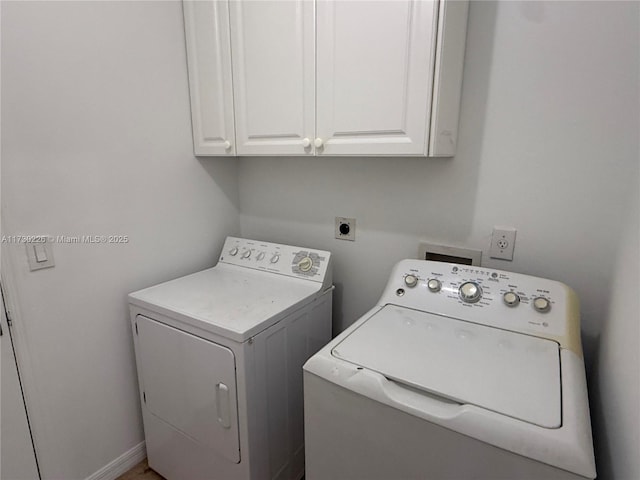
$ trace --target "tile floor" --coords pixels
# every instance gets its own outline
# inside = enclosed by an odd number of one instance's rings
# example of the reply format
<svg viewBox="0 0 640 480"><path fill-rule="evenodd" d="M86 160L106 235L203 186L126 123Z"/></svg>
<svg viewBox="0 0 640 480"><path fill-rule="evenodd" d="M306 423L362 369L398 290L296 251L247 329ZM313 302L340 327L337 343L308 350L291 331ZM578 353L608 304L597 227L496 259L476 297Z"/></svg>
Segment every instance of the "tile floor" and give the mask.
<svg viewBox="0 0 640 480"><path fill-rule="evenodd" d="M115 480L166 480L154 471L148 466L147 459L146 459L141 462Z"/></svg>

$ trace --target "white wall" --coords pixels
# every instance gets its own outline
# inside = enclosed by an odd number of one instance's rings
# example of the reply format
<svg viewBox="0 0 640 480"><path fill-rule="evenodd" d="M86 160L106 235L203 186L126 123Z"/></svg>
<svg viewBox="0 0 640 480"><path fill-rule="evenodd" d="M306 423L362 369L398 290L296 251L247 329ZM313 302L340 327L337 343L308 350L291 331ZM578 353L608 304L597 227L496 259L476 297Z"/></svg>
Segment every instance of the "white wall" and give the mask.
<svg viewBox="0 0 640 480"><path fill-rule="evenodd" d="M638 163L638 2L471 2L464 78L458 154L454 159L379 158L243 158L239 168L242 235L314 246L334 251L337 292L334 327L343 329L374 304L380 294L391 266L399 259L416 256L420 238L484 250L483 265L552 278L570 284L581 296L585 344L589 353L607 315L615 257L631 183L636 181L627 171ZM486 254L493 225L511 225L518 229L514 262L491 260ZM333 240L335 215L357 218L356 243Z"/></svg>
<svg viewBox="0 0 640 480"><path fill-rule="evenodd" d="M455 159L351 158L241 158L238 185L234 159L193 159L191 146L182 20L179 2L2 2L2 234L123 234L131 237L127 245L54 245L56 268L29 273L22 244L3 250L3 259L12 260L12 285L17 293L18 331L29 348L34 421L45 478L85 478L142 440L125 293L212 264L226 234L238 233L238 203L242 235L325 248L335 252L336 328L341 330L369 308L379 297L392 264L402 258L415 256L420 238L487 250L492 225L512 225L519 229L514 263L485 259L484 265L559 279L574 287L582 299L584 334L590 354L610 313L611 324L604 329L598 376L612 378L596 393L603 403L593 408L597 418L603 418L598 444L609 449L605 472L638 444L632 423L617 431L634 406L621 400L636 388L617 372L629 357L629 376L637 367L637 343L618 344L631 324L626 313L634 311L636 303L612 304L611 286L638 277L623 262L637 253L637 238L628 233L626 247L620 250L629 202L637 202L638 132L638 3L601 2L471 2L459 150ZM357 242L351 243L332 239L334 216L357 217ZM638 473L636 457L620 466L617 478Z"/></svg>
<svg viewBox="0 0 640 480"><path fill-rule="evenodd" d="M557 279L574 287L580 298L587 365L593 363L596 350L600 356L590 384L599 479L631 480L640 478L638 404L639 347L638 316L638 182L640 116L639 39L640 11L638 2L471 2L458 153L454 159L350 158L243 158L239 167L242 235L331 249L335 256L335 329L343 329L372 306L380 294L391 266L402 257L415 257L420 238L483 249L483 265ZM487 253L492 225L512 225L518 229L514 262L490 260ZM336 215L357 218L356 243L334 240L333 220Z"/></svg>
<svg viewBox="0 0 640 480"><path fill-rule="evenodd" d="M122 234L130 238L125 245L54 245L55 268L33 272L28 271L24 245L3 246L3 263L8 256L13 268L8 279L17 295L17 331L27 345L31 383L30 402L44 478L80 479L89 476L143 440L126 299L128 292L214 264L225 235L239 233L237 175L234 159L194 159L192 149L181 2L2 2L2 234L7 235L29 234L76 235Z"/></svg>
<svg viewBox="0 0 640 480"><path fill-rule="evenodd" d="M600 478L605 479L635 480L640 478L640 458L637 451L640 441L640 351L640 256L639 252L640 238L640 214L638 188L636 194L629 204L627 225L623 236L624 241L616 263L616 273L612 289L612 299L609 310L608 321L604 324L598 351L598 359L591 382L591 407L594 418L594 429L596 436L596 449ZM639 175L637 166L634 174Z"/></svg>

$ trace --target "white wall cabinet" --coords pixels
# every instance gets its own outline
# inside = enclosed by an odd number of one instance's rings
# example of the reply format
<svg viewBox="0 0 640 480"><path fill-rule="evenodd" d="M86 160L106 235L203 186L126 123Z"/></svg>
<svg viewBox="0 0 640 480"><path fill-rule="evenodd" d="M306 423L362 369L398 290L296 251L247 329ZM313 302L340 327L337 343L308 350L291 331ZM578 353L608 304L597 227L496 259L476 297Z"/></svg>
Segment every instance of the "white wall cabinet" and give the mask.
<svg viewBox="0 0 640 480"><path fill-rule="evenodd" d="M236 114L237 155L304 155L312 152L311 145L315 131L315 53L314 2L306 0L257 1L230 1L231 42L233 55L234 99Z"/></svg>
<svg viewBox="0 0 640 480"><path fill-rule="evenodd" d="M279 155L384 155L451 156L455 153L468 3L463 1L425 0L381 0L364 1L342 0L261 0L192 2L185 0L185 19L196 154ZM209 142L227 140L229 128L219 128L223 114L215 111L232 103L235 110L228 116L235 117L235 148L224 151L205 151L203 137ZM230 68L234 87L225 89L224 71L204 77L200 63ZM208 18L194 18L191 3L206 3L198 9L220 13L228 11L227 26L219 16L208 14ZM216 46L199 46L193 38L217 42ZM192 30L208 29L217 33L194 35ZM202 127L205 115L217 119ZM230 47L231 66L224 62Z"/></svg>
<svg viewBox="0 0 640 480"><path fill-rule="evenodd" d="M183 1L183 7L188 67L194 149L195 155L234 155L236 151L234 146L235 136L232 88L231 49L230 45L228 3L224 1Z"/></svg>

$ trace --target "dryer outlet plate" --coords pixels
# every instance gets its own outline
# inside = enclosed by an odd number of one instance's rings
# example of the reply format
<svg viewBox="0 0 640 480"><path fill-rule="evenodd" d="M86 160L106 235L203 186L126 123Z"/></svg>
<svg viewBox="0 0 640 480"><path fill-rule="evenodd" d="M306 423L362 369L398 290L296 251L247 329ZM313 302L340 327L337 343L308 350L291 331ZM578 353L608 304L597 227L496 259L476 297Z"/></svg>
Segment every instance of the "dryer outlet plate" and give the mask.
<svg viewBox="0 0 640 480"><path fill-rule="evenodd" d="M343 240L355 241L356 220L355 218L341 217L335 217L335 238Z"/></svg>

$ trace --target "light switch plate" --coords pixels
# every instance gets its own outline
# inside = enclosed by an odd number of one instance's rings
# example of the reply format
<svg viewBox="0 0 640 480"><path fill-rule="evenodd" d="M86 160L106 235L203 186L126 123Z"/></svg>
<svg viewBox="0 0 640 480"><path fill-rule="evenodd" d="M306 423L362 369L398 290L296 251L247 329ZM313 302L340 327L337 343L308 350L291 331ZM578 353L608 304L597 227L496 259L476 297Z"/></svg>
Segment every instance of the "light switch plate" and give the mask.
<svg viewBox="0 0 640 480"><path fill-rule="evenodd" d="M27 255L30 271L40 270L41 269L54 267L55 265L53 256L52 245L46 236L40 236L45 241L31 242L26 242Z"/></svg>

